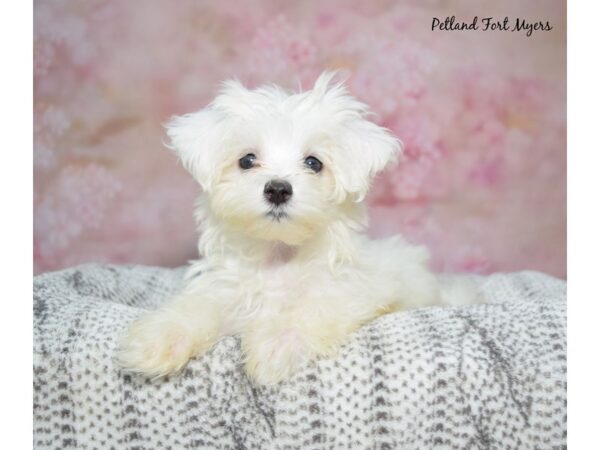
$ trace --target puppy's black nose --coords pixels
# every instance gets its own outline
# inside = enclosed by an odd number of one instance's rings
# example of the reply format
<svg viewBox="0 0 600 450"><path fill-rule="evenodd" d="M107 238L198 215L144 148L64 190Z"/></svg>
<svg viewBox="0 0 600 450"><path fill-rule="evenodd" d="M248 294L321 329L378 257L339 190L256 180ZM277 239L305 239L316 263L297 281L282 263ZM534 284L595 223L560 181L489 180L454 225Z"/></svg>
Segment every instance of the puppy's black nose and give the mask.
<svg viewBox="0 0 600 450"><path fill-rule="evenodd" d="M267 182L264 188L264 195L267 200L271 203L275 205L279 205L287 202L292 195L293 191L291 184L289 182L282 180L272 180Z"/></svg>

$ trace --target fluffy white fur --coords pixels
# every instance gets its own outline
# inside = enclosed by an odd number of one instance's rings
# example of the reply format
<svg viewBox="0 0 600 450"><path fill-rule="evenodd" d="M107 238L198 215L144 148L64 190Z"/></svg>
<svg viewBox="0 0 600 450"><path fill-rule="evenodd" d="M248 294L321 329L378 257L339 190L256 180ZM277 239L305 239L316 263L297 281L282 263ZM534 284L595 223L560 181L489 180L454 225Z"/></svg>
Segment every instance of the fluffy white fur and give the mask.
<svg viewBox="0 0 600 450"><path fill-rule="evenodd" d="M424 247L410 245L399 236L373 242L361 233L367 223L363 200L375 175L394 159L402 146L387 130L369 121L369 107L350 96L342 84L332 82L333 74L324 72L311 91L292 93L272 85L249 90L236 81L226 82L216 99L204 110L172 119L167 128L173 149L203 189L196 213L202 232L198 247L203 258L193 263L186 278L186 286L176 298L135 322L122 342L119 359L124 367L155 378L182 368L191 357L207 351L222 335L241 335L247 373L260 385L280 382L313 358L333 356L352 331L382 314L401 309L474 300L469 289L447 289L453 298L445 298L439 279L427 269L428 253ZM266 200L263 191L266 183L275 179L288 181L294 189L289 202L275 207ZM250 152L256 155L256 166L243 171L237 161ZM322 172L314 173L303 161L311 155L323 162Z"/></svg>

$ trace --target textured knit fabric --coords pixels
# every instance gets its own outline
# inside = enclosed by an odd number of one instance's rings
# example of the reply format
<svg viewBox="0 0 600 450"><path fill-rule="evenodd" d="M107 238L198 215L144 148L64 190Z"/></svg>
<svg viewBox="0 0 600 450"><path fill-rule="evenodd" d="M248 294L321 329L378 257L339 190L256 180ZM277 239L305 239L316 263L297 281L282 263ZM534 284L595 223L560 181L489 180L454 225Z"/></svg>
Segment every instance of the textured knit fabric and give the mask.
<svg viewBox="0 0 600 450"><path fill-rule="evenodd" d="M155 382L120 371L113 362L118 340L130 322L145 311L161 304L181 286L183 270L130 266L86 265L34 278L34 448L105 449L255 449L288 448L313 449L566 449L566 282L536 272L497 274L480 280L486 304L459 307L429 308L385 315L354 334L335 359L315 361L283 384L267 388L254 386L244 374L238 337L225 337L205 355L193 359L181 373Z"/></svg>

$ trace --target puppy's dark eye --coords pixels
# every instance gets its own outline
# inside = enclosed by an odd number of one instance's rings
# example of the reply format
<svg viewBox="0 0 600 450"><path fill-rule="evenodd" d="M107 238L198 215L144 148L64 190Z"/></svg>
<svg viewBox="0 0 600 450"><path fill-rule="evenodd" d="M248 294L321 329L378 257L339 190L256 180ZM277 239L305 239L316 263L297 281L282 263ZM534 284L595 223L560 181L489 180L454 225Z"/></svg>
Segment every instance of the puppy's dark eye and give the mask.
<svg viewBox="0 0 600 450"><path fill-rule="evenodd" d="M304 164L316 173L319 173L322 169L323 165L322 162L313 156L309 156L304 160Z"/></svg>
<svg viewBox="0 0 600 450"><path fill-rule="evenodd" d="M239 167L244 170L250 169L250 168L254 167L255 162L256 158L255 154L251 153L249 153L239 159L238 164L239 162Z"/></svg>

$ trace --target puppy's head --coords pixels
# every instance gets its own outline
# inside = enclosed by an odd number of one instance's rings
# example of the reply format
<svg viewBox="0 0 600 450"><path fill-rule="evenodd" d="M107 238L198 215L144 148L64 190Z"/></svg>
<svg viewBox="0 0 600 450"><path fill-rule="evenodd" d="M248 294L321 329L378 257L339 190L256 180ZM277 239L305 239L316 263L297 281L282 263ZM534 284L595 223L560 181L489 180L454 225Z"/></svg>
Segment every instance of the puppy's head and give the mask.
<svg viewBox="0 0 600 450"><path fill-rule="evenodd" d="M250 91L236 81L226 82L216 99L203 110L172 119L167 126L172 148L177 152L183 163L203 188L211 213L227 224L255 238L282 241L291 245L297 245L335 221L353 214L356 209L354 203L362 201L375 174L394 158L400 147L399 142L385 129L368 120L369 107L350 96L342 83L332 83L333 73L323 73L311 91L291 93L274 86L266 86Z"/></svg>

